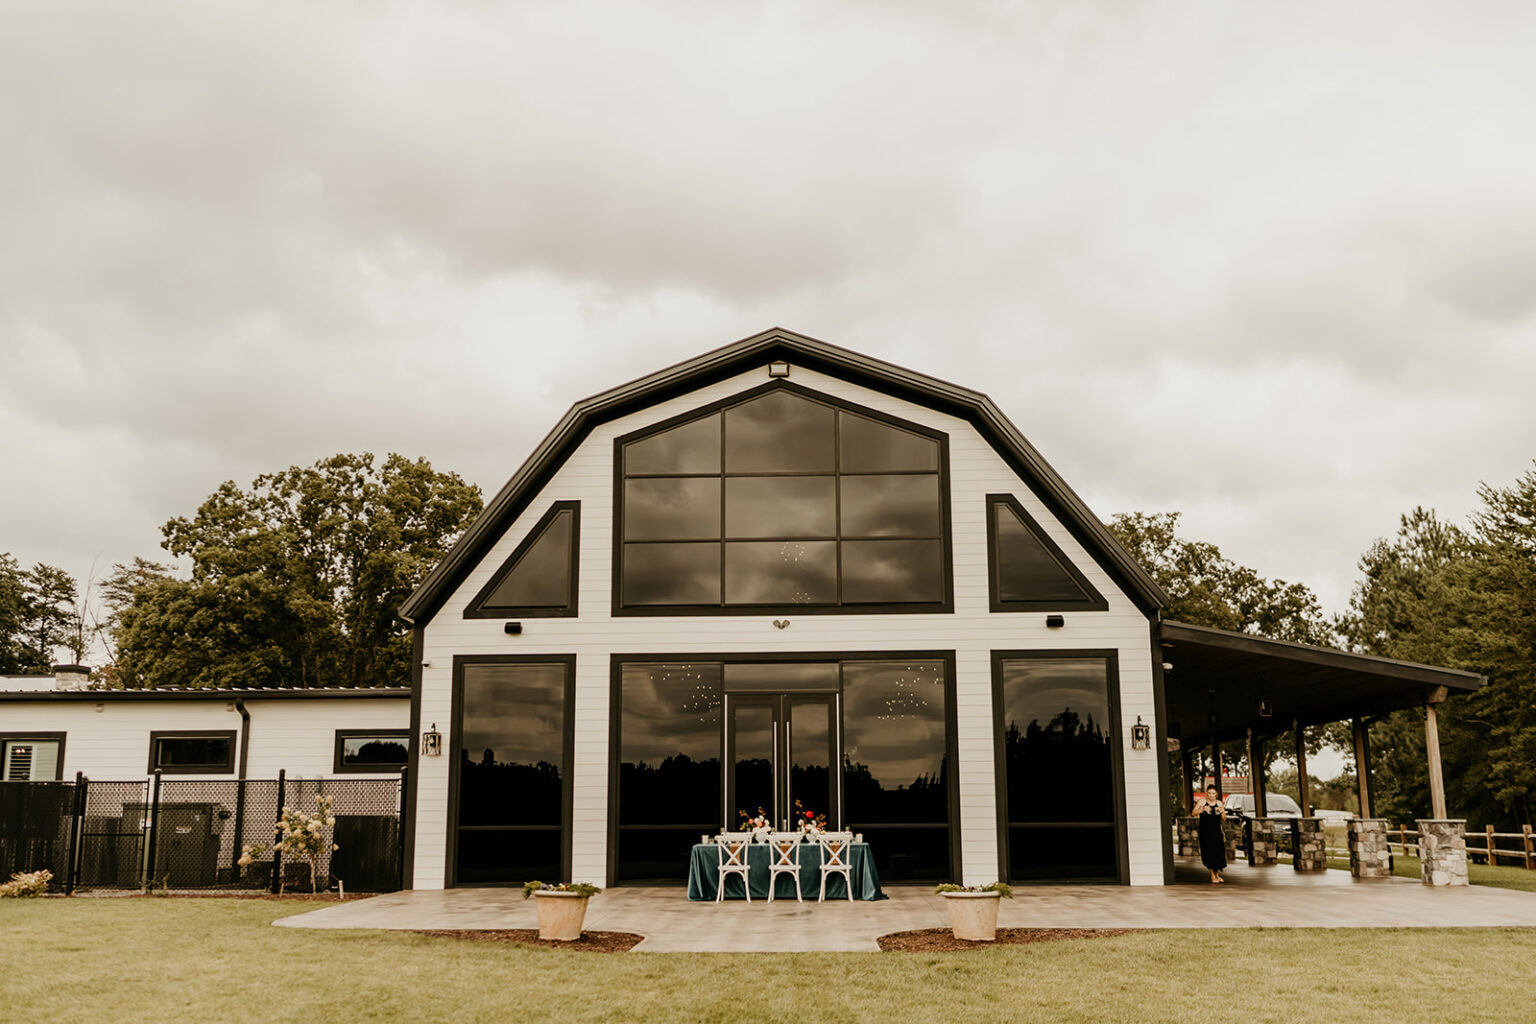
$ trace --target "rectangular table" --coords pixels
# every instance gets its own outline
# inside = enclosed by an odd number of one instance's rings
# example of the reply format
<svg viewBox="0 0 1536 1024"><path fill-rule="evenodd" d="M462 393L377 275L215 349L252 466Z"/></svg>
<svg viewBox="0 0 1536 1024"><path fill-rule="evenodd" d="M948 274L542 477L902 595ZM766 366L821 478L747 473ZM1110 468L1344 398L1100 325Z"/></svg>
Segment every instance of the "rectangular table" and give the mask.
<svg viewBox="0 0 1536 1024"><path fill-rule="evenodd" d="M719 850L714 844L696 844L692 847L688 880L688 899L695 901L715 901L718 883ZM879 900L887 898L881 890L877 872L868 843L852 843L848 855L854 898L860 900ZM748 850L748 885L753 899L767 899L768 891L770 850L766 843L754 843ZM816 899L820 895L822 852L818 845L802 844L800 851L800 891L805 898ZM840 873L828 877L826 897L847 900L847 889ZM727 880L725 899L744 900L739 881ZM796 898L781 878L775 900Z"/></svg>

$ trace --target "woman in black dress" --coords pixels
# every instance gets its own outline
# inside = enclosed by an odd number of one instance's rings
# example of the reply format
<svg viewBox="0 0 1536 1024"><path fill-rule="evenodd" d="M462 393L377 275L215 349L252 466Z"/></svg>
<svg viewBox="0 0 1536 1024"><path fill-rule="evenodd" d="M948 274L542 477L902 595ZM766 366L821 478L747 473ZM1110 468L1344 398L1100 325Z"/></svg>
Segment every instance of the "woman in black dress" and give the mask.
<svg viewBox="0 0 1536 1024"><path fill-rule="evenodd" d="M1212 884L1225 883L1221 873L1227 865L1223 824L1226 813L1215 786L1211 786L1197 800L1195 810L1198 821L1198 834L1202 863L1209 870Z"/></svg>

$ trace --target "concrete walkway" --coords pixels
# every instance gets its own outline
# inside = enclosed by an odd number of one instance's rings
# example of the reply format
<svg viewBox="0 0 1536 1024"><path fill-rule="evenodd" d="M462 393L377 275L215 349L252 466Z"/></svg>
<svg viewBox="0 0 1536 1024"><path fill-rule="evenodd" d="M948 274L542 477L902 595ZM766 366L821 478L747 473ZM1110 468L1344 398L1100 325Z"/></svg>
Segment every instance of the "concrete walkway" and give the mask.
<svg viewBox="0 0 1536 1024"><path fill-rule="evenodd" d="M1412 927L1536 927L1536 894L1484 887L1434 889L1408 879L1357 881L1341 870L1302 876L1285 866L1250 868L1239 863L1228 870L1229 884L1217 886L1195 880L1204 877L1197 863L1179 865L1180 884L1169 887L1073 886L1016 887L1016 899L1000 904L999 927L1067 928ZM891 887L889 901L802 903L789 900L693 904L679 887L611 889L591 902L586 921L588 930L626 931L646 935L636 952L720 951L727 952L876 951L876 937L890 932L949 926L945 903L928 888ZM536 927L535 908L517 889L408 890L280 919L281 927L353 929L499 929Z"/></svg>

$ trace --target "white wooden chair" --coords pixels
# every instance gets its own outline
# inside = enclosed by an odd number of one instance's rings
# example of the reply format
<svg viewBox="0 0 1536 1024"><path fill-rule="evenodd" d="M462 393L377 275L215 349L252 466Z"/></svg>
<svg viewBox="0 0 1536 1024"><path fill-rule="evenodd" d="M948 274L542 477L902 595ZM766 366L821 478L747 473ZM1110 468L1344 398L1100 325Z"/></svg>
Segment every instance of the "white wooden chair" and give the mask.
<svg viewBox="0 0 1536 1024"><path fill-rule="evenodd" d="M828 876L832 874L841 874L844 878L849 901L853 901L853 890L851 880L851 850L853 843L853 834L849 832L823 832L818 835L817 842L821 852L822 862L820 866L821 880L820 894L818 902L824 902Z"/></svg>
<svg viewBox="0 0 1536 1024"><path fill-rule="evenodd" d="M715 844L717 848L718 866L717 903L722 901L724 888L727 878L732 875L737 875L741 878L746 899L750 903L749 860L748 854L752 843L752 834L748 832L727 833L723 832L716 837Z"/></svg>
<svg viewBox="0 0 1536 1024"><path fill-rule="evenodd" d="M768 838L769 859L769 887L768 902L773 902L775 898L777 877L787 874L792 878L797 901L803 902L800 884L800 864L801 834L797 832L772 832Z"/></svg>

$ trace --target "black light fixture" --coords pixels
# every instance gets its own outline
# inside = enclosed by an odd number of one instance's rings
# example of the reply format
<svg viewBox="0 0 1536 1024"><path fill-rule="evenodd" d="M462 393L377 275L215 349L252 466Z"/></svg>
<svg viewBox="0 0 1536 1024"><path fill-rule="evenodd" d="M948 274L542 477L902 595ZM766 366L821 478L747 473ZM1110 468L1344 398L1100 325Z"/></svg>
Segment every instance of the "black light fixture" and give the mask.
<svg viewBox="0 0 1536 1024"><path fill-rule="evenodd" d="M421 740L421 752L424 756L435 757L442 756L442 734L438 731L434 722L429 730L422 733Z"/></svg>
<svg viewBox="0 0 1536 1024"><path fill-rule="evenodd" d="M1258 713L1261 718L1268 718L1273 717L1273 708L1272 704L1269 700L1261 698L1258 702Z"/></svg>
<svg viewBox="0 0 1536 1024"><path fill-rule="evenodd" d="M1063 628L1065 623L1064 616L1060 614L1049 614L1046 619L1046 628Z"/></svg>
<svg viewBox="0 0 1536 1024"><path fill-rule="evenodd" d="M1149 750L1151 745L1151 732L1150 727L1143 723L1139 714L1136 722L1132 728L1132 749L1137 750Z"/></svg>
<svg viewBox="0 0 1536 1024"><path fill-rule="evenodd" d="M519 635L523 632L522 622L510 621L505 623L504 628L505 635Z"/></svg>

